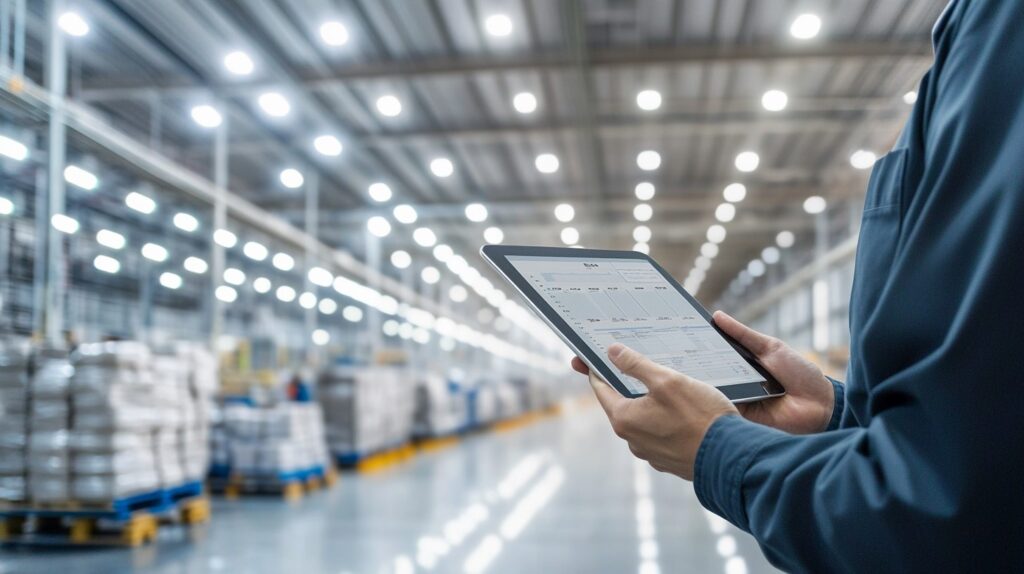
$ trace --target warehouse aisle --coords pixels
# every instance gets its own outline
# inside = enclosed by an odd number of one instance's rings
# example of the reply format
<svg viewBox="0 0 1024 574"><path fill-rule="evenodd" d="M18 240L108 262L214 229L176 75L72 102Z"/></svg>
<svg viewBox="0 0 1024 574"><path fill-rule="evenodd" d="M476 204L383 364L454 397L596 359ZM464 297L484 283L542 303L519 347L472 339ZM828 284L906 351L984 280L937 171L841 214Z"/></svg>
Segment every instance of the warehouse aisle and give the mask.
<svg viewBox="0 0 1024 574"><path fill-rule="evenodd" d="M734 574L772 572L751 538L704 513L688 485L633 462L623 444L611 433L600 411L592 404L522 428L473 437L452 448L418 457L406 465L374 475L345 475L336 489L309 497L291 506L275 498L216 501L214 521L195 543L175 539L177 532L166 532L158 545L132 552L125 550L66 551L43 555L11 550L0 557L0 572L67 574L128 571L175 574L215 572L248 573L307 572L397 574L417 572L521 573L526 572L689 572Z"/></svg>

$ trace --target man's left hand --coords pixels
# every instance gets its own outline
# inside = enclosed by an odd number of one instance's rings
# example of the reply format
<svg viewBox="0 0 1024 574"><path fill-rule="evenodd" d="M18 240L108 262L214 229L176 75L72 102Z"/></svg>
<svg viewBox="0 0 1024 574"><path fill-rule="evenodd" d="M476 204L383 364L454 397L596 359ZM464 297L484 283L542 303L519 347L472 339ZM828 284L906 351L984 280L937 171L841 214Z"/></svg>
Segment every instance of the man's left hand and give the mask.
<svg viewBox="0 0 1024 574"><path fill-rule="evenodd" d="M720 416L739 413L734 405L719 391L711 386L653 362L644 356L620 344L609 346L608 356L621 371L638 379L647 386L648 395L635 399L625 398L590 372L590 380L598 399L609 419L615 434L626 440L632 453L639 458L649 462L654 469L674 474L686 480L693 480L695 458L699 447L709 427Z"/></svg>

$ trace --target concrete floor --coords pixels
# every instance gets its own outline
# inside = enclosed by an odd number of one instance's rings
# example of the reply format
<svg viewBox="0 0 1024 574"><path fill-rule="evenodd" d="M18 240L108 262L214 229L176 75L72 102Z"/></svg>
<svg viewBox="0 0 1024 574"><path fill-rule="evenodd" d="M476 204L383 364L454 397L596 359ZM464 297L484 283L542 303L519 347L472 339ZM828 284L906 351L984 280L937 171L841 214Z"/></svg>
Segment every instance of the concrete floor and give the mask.
<svg viewBox="0 0 1024 574"><path fill-rule="evenodd" d="M416 458L403 466L374 475L345 475L333 490L312 495L292 505L274 497L231 501L215 499L213 522L189 540L178 530L165 527L157 544L135 550L58 550L4 549L0 555L0 573L104 573L127 572L181 574L214 572L247 573L303 572L399 574L418 572L456 572L479 573L604 572L649 574L683 572L739 574L773 572L750 537L712 517L700 507L690 485L634 461L623 443L610 432L602 413L595 406L583 406L555 418L510 431L478 435L448 449Z"/></svg>

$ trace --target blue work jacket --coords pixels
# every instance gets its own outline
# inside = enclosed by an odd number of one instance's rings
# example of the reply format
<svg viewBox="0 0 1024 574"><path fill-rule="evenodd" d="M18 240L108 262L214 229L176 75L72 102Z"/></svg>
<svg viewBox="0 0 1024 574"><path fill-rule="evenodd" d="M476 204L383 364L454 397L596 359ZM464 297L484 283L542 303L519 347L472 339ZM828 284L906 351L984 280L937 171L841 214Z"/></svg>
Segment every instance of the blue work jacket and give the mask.
<svg viewBox="0 0 1024 574"><path fill-rule="evenodd" d="M1024 87L1024 2L1005 0L953 0L933 30L934 65L919 85L919 98L896 145L872 170L863 216L850 306L851 356L845 385L836 384L836 406L828 431L808 436L791 435L732 416L719 418L708 431L697 455L694 487L703 505L754 536L772 564L793 572L1024 572Z"/></svg>

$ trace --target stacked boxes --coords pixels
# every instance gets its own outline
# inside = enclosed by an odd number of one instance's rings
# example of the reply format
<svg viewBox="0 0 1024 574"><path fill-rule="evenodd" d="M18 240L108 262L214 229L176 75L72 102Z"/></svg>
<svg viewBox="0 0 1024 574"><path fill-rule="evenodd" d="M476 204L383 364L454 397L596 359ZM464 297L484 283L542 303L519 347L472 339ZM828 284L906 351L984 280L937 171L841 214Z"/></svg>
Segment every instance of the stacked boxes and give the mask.
<svg viewBox="0 0 1024 574"><path fill-rule="evenodd" d="M435 375L428 375L418 379L415 391L415 402L413 436L418 437L438 437L454 433L461 429L467 422L467 411L468 405L464 396L453 392L448 383L443 377Z"/></svg>
<svg viewBox="0 0 1024 574"><path fill-rule="evenodd" d="M215 462L230 467L231 471L246 477L258 478L263 477L272 478L327 465L329 461L325 442L321 408L316 403L283 403L267 408L256 408L244 405L228 405L223 410L222 425L214 429Z"/></svg>
<svg viewBox="0 0 1024 574"><path fill-rule="evenodd" d="M405 443L411 438L414 406L414 390L411 379L406 372L390 367L339 366L332 367L321 374L318 385L318 398L323 406L329 447L335 455L363 455Z"/></svg>
<svg viewBox="0 0 1024 574"><path fill-rule="evenodd" d="M33 356L29 392L27 467L27 496L35 502L54 503L68 500L70 492L70 454L68 448L71 412L69 401L70 382L74 371L66 351L54 348L41 348Z"/></svg>
<svg viewBox="0 0 1024 574"><path fill-rule="evenodd" d="M0 343L0 500L19 501L26 499L26 452L28 432L28 423L29 349L27 343Z"/></svg>

